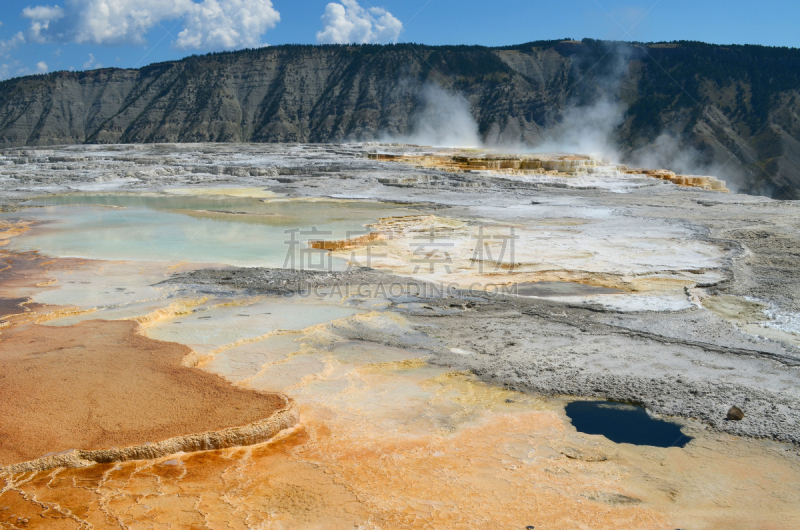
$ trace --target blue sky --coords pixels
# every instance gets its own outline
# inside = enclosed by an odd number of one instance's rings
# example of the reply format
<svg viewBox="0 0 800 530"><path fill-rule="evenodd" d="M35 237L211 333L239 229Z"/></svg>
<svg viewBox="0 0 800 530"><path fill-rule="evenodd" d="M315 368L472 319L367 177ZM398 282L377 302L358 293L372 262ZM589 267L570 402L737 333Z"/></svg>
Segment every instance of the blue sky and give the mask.
<svg viewBox="0 0 800 530"><path fill-rule="evenodd" d="M3 0L0 9L0 79L40 72L74 69L81 70L103 66L136 67L160 61L180 58L191 54L269 44L335 42L413 42L429 44L476 44L492 46L515 44L541 39L584 38L649 41L696 40L724 44L753 44L800 47L800 3L796 0L724 0L495 0L491 2L472 0L239 0L48 0Z"/></svg>

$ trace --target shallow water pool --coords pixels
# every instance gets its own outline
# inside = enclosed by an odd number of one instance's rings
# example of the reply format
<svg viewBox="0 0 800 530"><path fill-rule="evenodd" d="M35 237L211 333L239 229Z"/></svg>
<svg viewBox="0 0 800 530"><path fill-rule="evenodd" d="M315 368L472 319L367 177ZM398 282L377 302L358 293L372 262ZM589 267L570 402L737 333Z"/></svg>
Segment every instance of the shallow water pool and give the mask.
<svg viewBox="0 0 800 530"><path fill-rule="evenodd" d="M148 194L73 194L38 199L25 203L29 208L17 213L1 215L37 222L32 230L12 240L8 248L15 251L37 250L52 256L113 260L207 263L241 266L286 267L342 270L346 260L329 258L324 252L307 248L307 240L340 239L365 233L367 225L382 217L410 215L419 212L397 205L366 201L302 200L261 200L254 198L222 196L179 196Z"/></svg>
<svg viewBox="0 0 800 530"><path fill-rule="evenodd" d="M616 443L627 443L637 445L645 445L665 448L670 447L684 447L692 438L683 434L679 425L663 420L651 418L642 407L627 404L604 401L573 401L566 406L566 413L575 428L580 432L587 434L602 435Z"/></svg>

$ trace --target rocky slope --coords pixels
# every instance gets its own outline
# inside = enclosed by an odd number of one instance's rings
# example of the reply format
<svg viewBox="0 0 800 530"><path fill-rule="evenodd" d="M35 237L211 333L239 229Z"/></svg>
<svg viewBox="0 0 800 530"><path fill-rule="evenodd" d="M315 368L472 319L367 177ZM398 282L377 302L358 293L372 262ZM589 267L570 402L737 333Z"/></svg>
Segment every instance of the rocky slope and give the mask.
<svg viewBox="0 0 800 530"><path fill-rule="evenodd" d="M718 46L687 42L664 44L624 44L587 40L535 42L506 48L460 47L432 47L407 44L383 46L281 46L188 58L132 70L106 69L79 73L64 72L14 79L0 83L0 147L89 143L194 142L321 142L371 139L409 134L427 101L420 97L421 87L432 82L467 98L482 138L489 144L540 144L573 116L591 116L595 119L566 131L567 136L599 136L618 146L622 158L634 162L673 163L684 173L696 168L715 173L747 192L800 199L800 50L744 46ZM597 114L598 102L609 102L610 112Z"/></svg>

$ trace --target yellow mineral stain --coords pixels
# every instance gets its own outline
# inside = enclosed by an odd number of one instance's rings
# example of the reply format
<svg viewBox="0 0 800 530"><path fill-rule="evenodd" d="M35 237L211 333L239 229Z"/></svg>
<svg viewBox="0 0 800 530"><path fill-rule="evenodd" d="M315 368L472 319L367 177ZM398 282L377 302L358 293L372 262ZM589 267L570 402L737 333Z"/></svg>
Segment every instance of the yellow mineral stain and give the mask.
<svg viewBox="0 0 800 530"><path fill-rule="evenodd" d="M195 299L186 299L173 302L166 307L158 309L145 315L130 318L125 320L132 320L139 323L143 328L158 323L158 322L186 315L191 314L193 309L207 302L210 298L206 297L200 297Z"/></svg>
<svg viewBox="0 0 800 530"><path fill-rule="evenodd" d="M748 324L770 320L764 312L769 307L765 304L748 300L742 297L726 295L706 297L702 302L702 305L724 319L740 324Z"/></svg>
<svg viewBox="0 0 800 530"><path fill-rule="evenodd" d="M713 312L718 316L733 323L741 330L750 334L770 339L786 342L800 347L800 334L793 333L765 325L772 319L764 312L769 309L768 305L741 297L728 295L708 296L703 293L699 296L699 300L703 307Z"/></svg>
<svg viewBox="0 0 800 530"><path fill-rule="evenodd" d="M38 324L41 324L50 321L66 317L90 314L94 313L98 310L95 308L86 309L74 308L63 308L52 311L42 315L36 316L34 321Z"/></svg>

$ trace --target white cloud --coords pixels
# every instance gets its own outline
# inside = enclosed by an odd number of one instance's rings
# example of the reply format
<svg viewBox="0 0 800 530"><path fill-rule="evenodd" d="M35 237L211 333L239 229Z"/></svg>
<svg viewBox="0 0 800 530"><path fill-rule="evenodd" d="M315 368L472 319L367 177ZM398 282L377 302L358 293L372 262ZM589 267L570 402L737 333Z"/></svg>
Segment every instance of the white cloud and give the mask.
<svg viewBox="0 0 800 530"><path fill-rule="evenodd" d="M28 76L37 73L45 73L49 68L45 62L40 62L36 65L36 69L34 70L27 66L23 66L22 62L18 60L15 60L7 63L0 64L0 80L3 80L12 77Z"/></svg>
<svg viewBox="0 0 800 530"><path fill-rule="evenodd" d="M56 5L54 6L44 6L26 7L23 11L23 16L32 20L43 21L53 20L61 18L65 15L62 7Z"/></svg>
<svg viewBox="0 0 800 530"><path fill-rule="evenodd" d="M194 4L187 14L185 20L185 28L179 34L175 45L180 48L205 49L230 49L240 47L257 47L262 45L259 37L269 29L273 29L280 20L280 14L273 6L271 0L206 0L201 4Z"/></svg>
<svg viewBox="0 0 800 530"><path fill-rule="evenodd" d="M14 66L9 64L5 63L4 64L0 64L0 80L3 80L9 77L10 77L10 73L12 68Z"/></svg>
<svg viewBox="0 0 800 530"><path fill-rule="evenodd" d="M375 43L396 42L403 28L403 23L383 8L372 8L366 9L360 6L356 0L340 0L341 3L329 3L322 18L323 28L316 36L318 43L338 44L357 43Z"/></svg>
<svg viewBox="0 0 800 530"><path fill-rule="evenodd" d="M101 44L144 44L144 33L151 29L162 20L180 17L190 6L192 0L65 0L64 7L56 6L42 6L28 7L23 10L22 16L31 20L29 35L32 40L40 42L65 42Z"/></svg>
<svg viewBox="0 0 800 530"><path fill-rule="evenodd" d="M19 46L25 43L25 38L22 32L19 32L10 39L6 40L0 40L0 57L6 57L11 51L15 49Z"/></svg>
<svg viewBox="0 0 800 530"><path fill-rule="evenodd" d="M85 70L95 69L102 68L103 65L96 59L92 53L89 53L88 59L83 65L82 69Z"/></svg>
<svg viewBox="0 0 800 530"><path fill-rule="evenodd" d="M36 70L33 70L29 67L23 65L21 61L17 60L14 60L7 63L0 64L0 80L6 79L12 77L17 77L30 75L36 73L42 73Z"/></svg>
<svg viewBox="0 0 800 530"><path fill-rule="evenodd" d="M44 42L48 39L42 35L49 30L51 22L61 20L64 16L64 10L59 6L38 6L34 7L27 7L23 9L22 16L31 20L31 26L29 32L30 39L36 42Z"/></svg>
<svg viewBox="0 0 800 530"><path fill-rule="evenodd" d="M174 21L179 20L183 27L173 43L176 47L204 49L224 49L258 45L261 35L280 21L280 15L273 7L271 0L204 0L200 3L190 0L65 0L63 8L59 6L37 6L24 9L22 15L31 21L29 35L32 40L43 42L83 43L109 45L145 45L145 34L157 27L173 35L176 30Z"/></svg>

